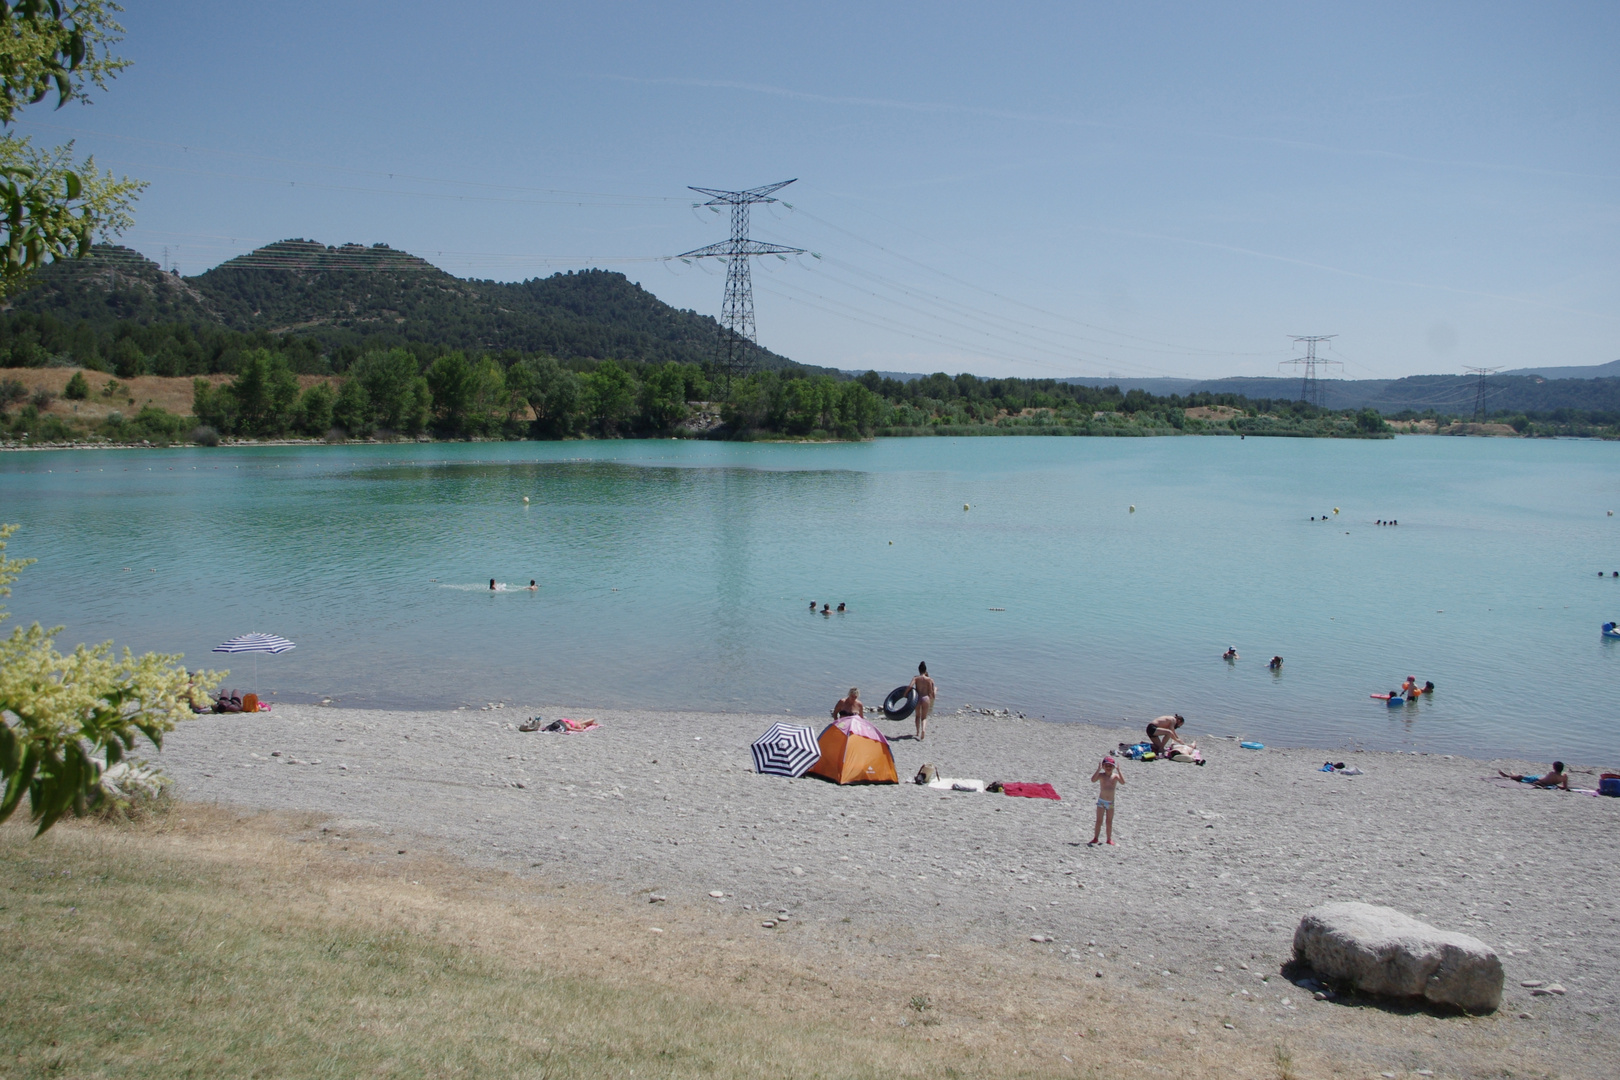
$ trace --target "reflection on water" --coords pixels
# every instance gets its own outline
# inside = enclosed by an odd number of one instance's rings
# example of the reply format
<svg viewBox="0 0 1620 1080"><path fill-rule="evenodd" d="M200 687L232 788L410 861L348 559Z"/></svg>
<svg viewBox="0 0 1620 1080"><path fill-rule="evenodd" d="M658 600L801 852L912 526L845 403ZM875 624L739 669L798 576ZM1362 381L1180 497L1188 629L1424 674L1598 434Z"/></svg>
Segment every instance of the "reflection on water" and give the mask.
<svg viewBox="0 0 1620 1080"><path fill-rule="evenodd" d="M24 523L10 552L39 558L11 599L17 618L67 624L69 637L179 652L206 664L211 645L249 629L286 634L300 648L263 662L261 680L284 698L331 696L347 703L404 706L506 701L748 709L817 717L851 684L876 701L926 659L941 684L945 714L964 701L1062 719L1120 720L1182 711L1196 727L1284 743L1417 747L1602 762L1613 740L1609 694L1620 658L1597 627L1620 613L1620 581L1596 575L1620 559L1608 509L1620 507L1619 448L1602 443L1418 438L1368 443L1203 439L1031 439L901 440L839 446L774 446L663 442L286 448L0 454L0 519ZM1396 709L1368 698L1412 676L1438 684L1435 696ZM810 614L809 601L850 604L844 615Z"/></svg>

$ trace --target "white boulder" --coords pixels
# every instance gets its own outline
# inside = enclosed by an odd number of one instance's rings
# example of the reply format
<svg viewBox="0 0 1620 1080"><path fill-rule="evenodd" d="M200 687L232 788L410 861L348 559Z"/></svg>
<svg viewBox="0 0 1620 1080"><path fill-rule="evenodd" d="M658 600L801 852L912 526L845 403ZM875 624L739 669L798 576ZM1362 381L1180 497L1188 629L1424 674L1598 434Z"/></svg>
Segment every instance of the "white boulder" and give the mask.
<svg viewBox="0 0 1620 1080"><path fill-rule="evenodd" d="M1495 1011L1502 1001L1503 971L1499 957L1488 945L1470 935L1440 930L1392 908L1347 902L1322 905L1305 913L1294 935L1294 956L1322 977L1373 995L1396 997L1421 997L1434 1004L1451 1005L1477 1014Z"/></svg>

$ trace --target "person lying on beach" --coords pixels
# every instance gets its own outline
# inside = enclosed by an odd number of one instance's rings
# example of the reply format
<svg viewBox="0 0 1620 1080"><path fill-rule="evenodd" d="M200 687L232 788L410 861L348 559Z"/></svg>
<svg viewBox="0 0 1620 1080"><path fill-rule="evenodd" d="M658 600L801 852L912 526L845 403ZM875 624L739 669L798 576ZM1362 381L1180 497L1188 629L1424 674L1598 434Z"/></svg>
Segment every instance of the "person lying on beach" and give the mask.
<svg viewBox="0 0 1620 1080"><path fill-rule="evenodd" d="M1156 754L1163 754L1166 746L1177 734L1177 730L1185 723L1185 719L1179 714L1157 717L1146 726L1146 733Z"/></svg>
<svg viewBox="0 0 1620 1080"><path fill-rule="evenodd" d="M864 718L864 704L859 700L857 687L851 687L847 696L836 703L833 709L832 714L835 719L851 716L859 716Z"/></svg>
<svg viewBox="0 0 1620 1080"><path fill-rule="evenodd" d="M1539 788L1561 788L1565 791L1569 791L1569 779L1563 762L1555 761L1550 772L1538 777L1521 774L1507 774L1499 769L1499 776L1518 782L1527 783Z"/></svg>
<svg viewBox="0 0 1620 1080"><path fill-rule="evenodd" d="M1106 844L1112 846L1116 845L1111 835L1114 817L1114 804L1117 786L1126 781L1113 756L1105 756L1090 778L1091 782L1100 783L1096 807L1094 834L1088 845L1097 845L1106 820L1107 837Z"/></svg>

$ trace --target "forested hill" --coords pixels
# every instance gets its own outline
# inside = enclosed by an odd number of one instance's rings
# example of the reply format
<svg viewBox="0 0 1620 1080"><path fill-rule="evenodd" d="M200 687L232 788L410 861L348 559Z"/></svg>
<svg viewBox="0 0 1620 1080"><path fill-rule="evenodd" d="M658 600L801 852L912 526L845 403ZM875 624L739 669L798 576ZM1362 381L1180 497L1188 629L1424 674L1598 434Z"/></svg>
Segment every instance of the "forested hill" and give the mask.
<svg viewBox="0 0 1620 1080"><path fill-rule="evenodd" d="M59 261L42 269L33 287L10 302L8 309L52 316L68 324L87 322L96 332L110 332L121 322L178 323L251 333L294 334L319 340L329 347L370 347L417 342L476 353L510 350L527 354L544 353L563 359L606 359L700 363L712 359L719 330L715 319L670 306L618 273L591 269L513 283L459 279L412 255L382 245L329 247L306 239L274 243L190 278L171 274L131 249L100 245L88 259ZM799 367L786 358L760 348L755 356L761 368L784 369Z"/></svg>

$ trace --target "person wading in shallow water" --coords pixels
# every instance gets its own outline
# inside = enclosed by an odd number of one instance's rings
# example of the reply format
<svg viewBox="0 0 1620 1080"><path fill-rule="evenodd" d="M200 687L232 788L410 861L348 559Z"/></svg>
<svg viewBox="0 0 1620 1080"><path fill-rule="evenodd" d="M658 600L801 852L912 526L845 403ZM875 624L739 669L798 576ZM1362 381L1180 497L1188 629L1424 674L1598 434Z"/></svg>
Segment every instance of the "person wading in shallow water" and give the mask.
<svg viewBox="0 0 1620 1080"><path fill-rule="evenodd" d="M914 716L916 728L916 741L925 740L927 720L937 696L936 682L928 675L925 661L918 665L918 675L911 680L909 685L917 693L917 702Z"/></svg>

